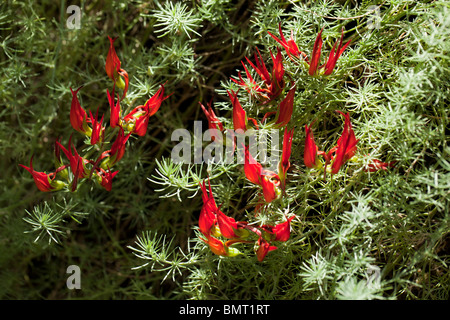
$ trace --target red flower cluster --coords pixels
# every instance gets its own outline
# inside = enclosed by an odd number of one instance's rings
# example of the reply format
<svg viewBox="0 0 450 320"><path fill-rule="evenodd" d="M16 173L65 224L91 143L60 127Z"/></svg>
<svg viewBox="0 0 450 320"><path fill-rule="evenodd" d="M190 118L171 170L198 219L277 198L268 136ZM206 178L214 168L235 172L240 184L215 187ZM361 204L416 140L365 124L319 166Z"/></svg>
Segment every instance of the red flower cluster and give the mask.
<svg viewBox="0 0 450 320"><path fill-rule="evenodd" d="M263 196L266 203L269 203L278 198L279 195L278 188L280 184L280 178L278 174L274 172L263 169L262 165L255 160L250 153L248 148L245 145L245 155L244 170L246 178L252 183L261 187Z"/></svg>
<svg viewBox="0 0 450 320"><path fill-rule="evenodd" d="M258 85L249 72L244 62L241 62L246 73L247 81L243 79L239 72L239 81L233 78L231 80L243 87L252 95L256 93L258 99L268 100L270 101L278 97L281 93L285 85L283 77L284 77L284 73L283 58L280 49L277 50L277 55L275 56L270 52L273 64L272 72L270 74L264 62L258 49L256 48L258 55L254 54L256 65L249 60L246 56L247 61L263 81L263 86Z"/></svg>
<svg viewBox="0 0 450 320"><path fill-rule="evenodd" d="M345 117L344 129L335 147L331 148L328 152L320 151L315 143L311 130L311 126L309 127L305 124L305 143L304 162L307 167L312 168L319 168L323 165L319 160L318 156L321 155L325 160L325 174L327 166L331 163L331 173L336 174L345 163L354 156L357 150L357 144L358 140L356 138L350 121L350 117L349 113L345 114L340 111L336 111Z"/></svg>
<svg viewBox="0 0 450 320"><path fill-rule="evenodd" d="M94 115L89 109L89 115L78 100L78 93L82 87L75 90L70 89L72 94L72 99L70 113L70 123L76 131L90 138L88 143L101 154L95 159L86 159L79 154L70 137L67 149L57 140L55 144L55 153L57 168L55 172L48 174L41 172L34 171L31 159L29 167L20 165L31 173L39 190L46 192L61 190L68 187L72 192L76 191L81 179L92 179L109 192L112 188L112 181L119 171L111 171L111 168L119 162L125 153L126 144L131 134L142 136L146 134L149 118L157 112L164 100L169 97L164 97L164 83L160 88L146 103L135 108L123 118L120 104L126 96L129 84L127 72L121 68L121 62L116 53L114 46L115 39L108 37L110 41L109 51L106 60L105 69L108 76L113 82L113 89L111 94L107 89L107 97L110 108L110 129L119 132L106 135L106 128L103 124L104 120L104 114L99 121L98 108ZM115 102L115 86L123 90L122 97L117 96L117 102ZM116 137L108 150L104 151L106 146L110 143L109 137ZM61 156L61 149L69 163L64 165ZM68 183L55 179L58 172L62 178L67 179ZM71 179L68 173L68 168L71 173Z"/></svg>
<svg viewBox="0 0 450 320"><path fill-rule="evenodd" d="M290 217L284 222L274 225L265 225L258 227L254 226L242 221L237 221L233 218L224 214L216 204L213 195L210 182L208 181L209 186L207 191L205 180L200 186L202 191L203 206L201 210L198 225L200 231L204 237L199 238L206 243L214 254L221 256L226 256L233 257L242 253L231 245L238 243L255 243L256 247L255 252L259 261L263 261L268 252L278 248L270 244L273 242L279 241L283 242L289 240L291 230L290 223L295 216Z"/></svg>
<svg viewBox="0 0 450 320"><path fill-rule="evenodd" d="M344 128L342 133L337 142L336 146L332 147L328 152L320 151L314 140L313 134L311 130L311 124L309 127L305 124L305 138L304 161L305 166L311 168L320 169L324 164L320 161L319 156L323 157L325 161L324 170L324 177L327 171L327 167L331 162L331 167L330 171L333 175L339 172L340 168L349 160L356 155L358 139L356 139L351 123L349 113L345 114L340 111L336 111L346 118L345 119ZM389 167L394 166L395 162L384 163L377 159L375 159L363 170L373 172L377 171L381 169L385 170Z"/></svg>
<svg viewBox="0 0 450 320"><path fill-rule="evenodd" d="M246 146L244 146L245 154L244 171L248 180L262 189L262 193L265 203L269 203L279 197L284 186L287 171L290 166L289 160L293 134L293 129L287 132L287 128L292 116L294 105L294 99L296 88L295 84L292 84L284 97L278 104L276 111L271 111L265 114L261 122L265 122L268 117L275 114L275 119L268 125L274 128L278 129L286 127L285 138L289 133L288 143L284 143L283 154L283 159L280 163L278 173L269 171L263 169L261 164L257 163L250 153ZM253 79L244 62L241 61L247 75L247 80L244 80L239 73L239 80L232 78L230 79L242 87L251 95L255 94L259 101L263 104L276 103L276 99L281 97L286 89L286 85L283 61L280 49L278 47L276 57L271 53L271 58L273 63L272 72L269 72L263 59L258 49L255 55L256 66L251 60L246 57L247 62L253 68L263 81L261 86ZM238 98L238 91L229 90L227 92L232 105L233 141L234 144L234 135L243 133L252 128L258 130L260 126L256 119L248 117ZM223 132L227 129L224 126L218 119L213 111L211 103L208 106L208 110L200 103L208 121L210 129L217 129Z"/></svg>
<svg viewBox="0 0 450 320"><path fill-rule="evenodd" d="M269 53L273 64L270 73L257 47L253 62L246 57L246 62L241 61L246 77L239 73L237 78L230 79L265 108L276 105L276 110L270 110L263 115L260 125L256 119L250 118L238 99L238 92L231 90L227 91L232 107L233 141L235 136L250 130L258 130L262 123L267 128L284 129L281 159L278 163L278 172L265 169L252 155L249 147L244 144L244 173L247 180L259 188L261 201L256 205L255 211L259 212L261 206L269 204L285 195L287 172L291 166L290 159L295 129L288 129L294 109L294 101L297 85L292 82L287 86L289 76L285 74L281 49L277 47L277 54ZM263 260L267 253L278 248L272 245L272 241L287 241L290 236L290 223L293 217L272 226L256 226L243 221L236 221L223 213L215 202L209 185L209 195L204 181L201 187L203 194L203 206L199 219L199 229L203 235L202 239L216 255L233 256L241 253L230 245L237 243L249 243L252 235L256 235L256 253L259 261ZM304 162L307 167L319 169L324 167L324 174L328 170L334 175L356 154L358 141L353 130L349 113L338 112L345 118L344 129L335 146L327 152L319 150L314 140L311 126L305 125L305 137ZM268 32L284 49L291 60L295 63L302 62L309 67L307 71L310 76L329 75L333 72L339 58L352 40L343 44L344 30L342 30L340 40L335 43L325 63L320 65L322 46L322 29L317 35L310 60L305 53L299 50L292 31L289 40L284 37L280 23L279 28L281 39ZM227 129L216 116L212 108L212 102L206 108L200 103L209 125L209 129L216 129L223 133ZM386 163L376 160L365 168L366 171L385 170L394 163ZM256 82L246 64L251 66L260 79ZM320 157L324 157L325 163L321 162ZM225 242L219 239L226 238Z"/></svg>
<svg viewBox="0 0 450 320"><path fill-rule="evenodd" d="M270 74L267 68L258 49L256 48L258 55L255 54L256 65L251 62L251 60L246 57L247 62L257 73L263 82L260 86L254 79L242 60L242 64L246 73L247 79L245 80L239 72L239 80L232 78L230 79L243 88L251 95L263 104L268 104L273 102L284 93L286 86L285 74L282 55L280 48L277 48L277 55L275 56L270 52L273 64L272 71ZM284 98L278 104L276 111L269 111L263 117L262 122L266 121L268 117L275 115L275 119L270 123L273 128L281 128L287 126L292 116L296 86L294 82L290 87ZM235 130L240 129L244 132L248 129L248 120L251 120L256 128L258 128L257 120L251 118L247 118L246 114L238 100L236 92L232 91L232 94L228 93L233 106L233 122Z"/></svg>
<svg viewBox="0 0 450 320"><path fill-rule="evenodd" d="M350 40L342 46L343 41L344 31L342 28L340 41L335 43L329 55L327 60L324 64L320 65L320 60L323 42L322 35L323 27L319 32L316 38L310 60L305 53L300 51L293 37L293 32L291 29L291 38L287 41L286 41L281 28L281 23L279 29L281 39L268 32L271 37L281 44L290 58L295 61L294 57L298 59L303 59L309 66L308 74L312 76L321 75L330 75L334 69L339 58L350 43L352 41Z"/></svg>
<svg viewBox="0 0 450 320"><path fill-rule="evenodd" d="M268 204L282 196L286 181L287 173L291 165L290 160L294 129L287 129L293 112L296 87L294 83L287 89L282 54L279 48L275 57L271 51L272 67L271 73L267 68L258 49L254 64L250 59L246 58L247 63L254 69L262 81L261 86L253 79L245 63L241 62L248 78L244 79L239 73L239 80L232 78L232 80L256 98L262 105L277 104L277 110L266 113L261 122L262 123L271 116L276 115L269 126L276 129L284 128L283 149L277 172L265 169L252 155L247 145L243 144L244 156L244 173L248 181L258 187L260 191L261 201L256 208L257 212L263 204ZM238 243L255 243L255 250L258 260L262 261L268 252L278 248L272 245L272 241L288 241L290 234L290 223L294 217L290 218L283 222L273 225L254 226L242 221L236 221L222 212L215 203L210 186L209 187L209 195L204 181L202 187L204 204L199 217L199 228L203 235L201 238L215 254L225 256L234 256L241 253L231 245ZM258 130L260 126L257 120L249 117L238 99L238 91L228 90L228 94L232 107L232 120L233 144L235 135L243 134L249 129ZM209 129L216 129L222 132L227 130L217 117L212 108L212 102L206 107L199 103L208 121ZM252 236L256 235L255 240L250 240ZM221 237L227 239L222 241Z"/></svg>

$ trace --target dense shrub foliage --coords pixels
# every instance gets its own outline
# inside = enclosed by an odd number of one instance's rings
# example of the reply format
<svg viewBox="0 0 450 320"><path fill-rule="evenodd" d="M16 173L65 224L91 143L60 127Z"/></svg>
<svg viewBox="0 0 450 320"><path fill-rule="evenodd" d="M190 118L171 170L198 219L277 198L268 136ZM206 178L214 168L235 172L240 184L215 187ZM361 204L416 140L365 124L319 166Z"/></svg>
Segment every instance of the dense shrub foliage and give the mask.
<svg viewBox="0 0 450 320"><path fill-rule="evenodd" d="M448 138L450 58L450 7L448 1L341 1L209 0L187 1L82 1L78 3L9 0L0 3L0 115L1 189L0 231L0 298L14 299L449 299L450 218L449 213L450 165ZM212 141L193 139L199 123L203 132L211 126L226 132L240 128L253 134L276 129L280 142L270 141L273 154L280 153L280 164L265 177L236 159L217 163L203 161L178 164L173 158L173 132L182 128L193 134L187 148L195 155L198 146L204 150ZM84 175L74 181L79 162L69 162L71 147L90 158ZM66 285L68 265L81 267L81 290L70 290ZM114 162L112 145L120 127L125 138L120 161ZM107 64L111 42L120 61L117 79ZM83 130L83 110L71 117L74 96L89 118L87 123L96 133ZM81 9L79 28L70 27L71 3ZM110 121L114 105L120 100L122 122ZM46 174L37 180L20 164ZM49 173L55 173L60 184L45 185ZM147 117L144 131L136 129L141 116ZM154 100L161 104L149 116ZM61 156L55 158L55 145Z"/></svg>

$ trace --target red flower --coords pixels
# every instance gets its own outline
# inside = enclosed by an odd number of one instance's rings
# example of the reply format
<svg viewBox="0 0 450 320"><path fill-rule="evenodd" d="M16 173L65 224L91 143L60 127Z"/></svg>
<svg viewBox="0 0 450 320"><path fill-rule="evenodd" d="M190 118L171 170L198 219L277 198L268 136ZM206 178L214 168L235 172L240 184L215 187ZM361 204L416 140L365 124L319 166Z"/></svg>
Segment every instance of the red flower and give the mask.
<svg viewBox="0 0 450 320"><path fill-rule="evenodd" d="M126 143L128 140L131 134L131 132L127 135L125 137L124 130L120 127L118 135L111 147L110 153L110 156L108 164L109 167L113 167L117 162L121 160L125 152L126 147Z"/></svg>
<svg viewBox="0 0 450 320"><path fill-rule="evenodd" d="M270 91L271 91L272 98L278 97L284 87L284 79L283 81L284 73L283 58L281 52L279 48L277 48L277 55L274 57L271 51L270 53L273 61L273 65L272 80Z"/></svg>
<svg viewBox="0 0 450 320"><path fill-rule="evenodd" d="M292 143L293 138L294 128L289 131L288 131L286 126L283 139L283 145L281 161L279 162L278 171L279 176L282 184L282 189L284 190L286 176L287 172L290 167L290 163L289 159L290 159Z"/></svg>
<svg viewBox="0 0 450 320"><path fill-rule="evenodd" d="M214 112L212 108L212 102L207 103L207 110L206 108L200 101L199 103L208 121L208 126L211 131L211 137L212 141L214 141L218 143L224 143L223 135L224 129L224 127L222 123L217 117ZM232 131L228 131L232 134L233 139L231 140L233 144L233 153L234 151L234 146L235 148L234 139L234 132ZM218 133L220 132L221 134Z"/></svg>
<svg viewBox="0 0 450 320"><path fill-rule="evenodd" d="M199 229L206 238L207 239L199 238L203 241L208 244L213 253L220 256L234 256L241 253L236 249L228 247L237 242L248 242L240 238L246 236L248 232L246 230L242 230L247 224L242 222L237 222L232 218L227 216L217 207L214 199L209 181L209 193L206 187L205 180L201 185L203 205L199 218ZM230 240L224 243L215 237L222 236Z"/></svg>
<svg viewBox="0 0 450 320"><path fill-rule="evenodd" d="M111 95L107 89L107 95L110 107L110 126L113 128L117 127L121 125L121 114L120 99L117 100L117 104L114 104L114 88L112 92Z"/></svg>
<svg viewBox="0 0 450 320"><path fill-rule="evenodd" d="M318 164L319 161L317 156L318 154L318 148L314 140L313 134L311 130L311 125L309 128L306 124L305 127L305 132L306 136L305 139L304 160L305 165L310 168L317 168Z"/></svg>
<svg viewBox="0 0 450 320"><path fill-rule="evenodd" d="M287 219L285 222L278 224L274 227L273 227L272 231L275 235L274 241L287 241L290 237L290 233L291 229L290 222L294 219L294 215L292 217Z"/></svg>
<svg viewBox="0 0 450 320"><path fill-rule="evenodd" d="M340 39L339 44L336 50L335 52L335 50L337 43L338 42L336 42L331 51L327 61L324 68L324 75L330 75L332 72L339 58L348 45L350 44L351 40L349 40L343 47L342 44L344 32L344 29L342 28L341 38Z"/></svg>
<svg viewBox="0 0 450 320"><path fill-rule="evenodd" d="M106 60L105 69L107 74L110 79L115 80L116 80L117 74L120 69L121 64L120 60L117 55L114 47L114 43L117 39L117 37L113 39L109 36L108 35L109 42L110 40L110 45Z"/></svg>
<svg viewBox="0 0 450 320"><path fill-rule="evenodd" d="M332 72L336 64L338 59L350 43L351 41L350 39L343 47L342 45L344 29L342 29L341 37L337 48L336 50L337 41L331 51L326 63L323 65L319 66L320 59L322 46L323 43L321 35L323 30L323 27L318 34L315 41L311 58L310 62L306 61L310 64L309 71L309 75L313 76L319 74L323 68L323 75L330 75Z"/></svg>
<svg viewBox="0 0 450 320"><path fill-rule="evenodd" d="M350 121L350 117L349 113L345 114L340 111L336 111L345 117L345 121L344 128L343 132L340 138L338 139L337 144L336 154L333 160L331 173L336 174L344 163L354 156L357 150L356 146L358 141L355 137L355 135Z"/></svg>
<svg viewBox="0 0 450 320"><path fill-rule="evenodd" d="M266 175L262 174L259 179L260 179L260 184L262 188L264 198L266 203L269 203L278 198L277 188L280 184L280 180L278 176L274 173Z"/></svg>
<svg viewBox="0 0 450 320"><path fill-rule="evenodd" d="M69 142L68 149L62 146L59 141L55 141L58 145L63 151L66 156L69 160L71 170L73 174L73 179L71 183L71 191L73 192L77 189L78 179L86 178L90 176L91 172L85 166L89 161L80 156L77 151L75 147L71 141L71 136ZM72 154L72 146L74 151Z"/></svg>
<svg viewBox="0 0 450 320"><path fill-rule="evenodd" d="M165 87L165 83L160 86L160 87L154 95L146 102L145 106L149 114L149 117L153 116L159 109L163 101L167 99L171 94L168 96L164 97Z"/></svg>
<svg viewBox="0 0 450 320"><path fill-rule="evenodd" d="M277 189L280 183L280 178L276 173L269 171L263 169L262 165L255 160L250 153L248 148L249 147L245 146L244 172L248 180L253 183L262 187L263 195L267 204L274 200L278 198L278 194Z"/></svg>
<svg viewBox="0 0 450 320"><path fill-rule="evenodd" d="M277 249L277 247L275 246L271 246L269 242L261 237L258 240L257 245L258 243L258 248L256 252L257 257L258 261L262 262L267 254L269 252Z"/></svg>
<svg viewBox="0 0 450 320"><path fill-rule="evenodd" d="M92 123L92 127L91 140L90 139L91 145L96 145L99 141L103 141L104 137L105 127L102 126L104 117L104 114L102 117L99 123L98 120L98 108L96 114L95 119L93 116L91 111L89 111L90 113L90 122Z"/></svg>
<svg viewBox="0 0 450 320"><path fill-rule="evenodd" d="M206 189L205 181L200 185L202 192L203 207L200 213L199 222L199 229L207 237L213 234L218 236L220 235L228 239L234 239L245 235L245 230L243 233L241 225L239 226L235 219L224 214L216 205L212 192L210 182L209 185L209 195ZM242 225L245 225L245 223L238 222ZM215 230L217 226L219 230Z"/></svg>
<svg viewBox="0 0 450 320"><path fill-rule="evenodd" d="M238 73L239 81L233 78L231 78L232 81L245 88L245 89L250 95L254 91L263 96L265 96L265 90L260 87L253 78L245 65L243 61L241 61L247 77L247 82L242 78L241 73L241 72ZM250 86L246 83L249 82Z"/></svg>
<svg viewBox="0 0 450 320"><path fill-rule="evenodd" d="M311 58L309 71L309 75L313 76L317 74L318 72L318 68L320 60L321 51L323 42L321 36L323 29L323 27L318 34L315 41Z"/></svg>
<svg viewBox="0 0 450 320"><path fill-rule="evenodd" d="M224 129L223 125L219 119L216 116L212 108L212 104L211 102L207 104L208 109L207 110L201 102L199 102L200 105L208 121L209 130L210 129L216 129L222 132Z"/></svg>
<svg viewBox="0 0 450 320"><path fill-rule="evenodd" d="M212 228L217 225L218 221L217 220L216 213L218 210L212 192L210 182L209 185L209 195L206 189L205 181L203 181L203 184L199 184L202 190L202 194L203 206L199 218L199 229L205 236L209 237L212 231Z"/></svg>
<svg viewBox="0 0 450 320"><path fill-rule="evenodd" d="M116 175L119 171L111 172L110 170L106 171L104 169L100 168L99 167L99 171L97 173L98 178L99 176L101 186L105 188L107 191L111 191L112 189L112 180Z"/></svg>
<svg viewBox="0 0 450 320"><path fill-rule="evenodd" d="M216 216L214 211L207 205L205 203L200 212L199 220L198 225L199 225L199 229L205 236L209 236L212 233L216 234L215 230L211 229L216 226L217 222Z"/></svg>
<svg viewBox="0 0 450 320"><path fill-rule="evenodd" d="M293 111L294 99L296 87L295 84L289 91L286 96L281 102L278 108L275 125L278 127L282 127L288 124L291 119L291 118Z"/></svg>
<svg viewBox="0 0 450 320"><path fill-rule="evenodd" d="M228 247L224 245L224 243L220 240L216 238L211 236L207 236L206 239L200 238L202 240L206 243L207 243L211 251L215 254L221 256L229 256Z"/></svg>
<svg viewBox="0 0 450 320"><path fill-rule="evenodd" d="M274 226L268 225L263 225L261 228L271 236L269 237L271 241L283 241L281 242L287 241L290 237L291 228L290 223L294 218L294 216L291 216L293 217L287 219L284 223L280 223Z"/></svg>
<svg viewBox="0 0 450 320"><path fill-rule="evenodd" d="M268 32L269 35L274 39L281 45L282 45L289 57L292 59L292 55L293 56L299 59L300 55L305 55L304 53L300 51L293 37L293 30L291 30L291 36L289 40L287 42L283 34L281 27L281 23L279 23L279 31L281 39L281 40L272 34L272 33Z"/></svg>
<svg viewBox="0 0 450 320"><path fill-rule="evenodd" d="M226 238L228 239L239 238L239 234L238 234L234 231L238 230L238 227L237 222L233 218L226 215L218 209L216 212L217 216L217 220L221 235Z"/></svg>
<svg viewBox="0 0 450 320"><path fill-rule="evenodd" d="M237 132L237 130L242 130L244 133L247 129L247 125L248 121L245 110L242 107L239 101L237 96L237 92L235 93L232 89L231 93L227 91L232 103L233 108L232 113L234 131Z"/></svg>
<svg viewBox="0 0 450 320"><path fill-rule="evenodd" d="M77 97L78 91L83 87L79 87L75 92L70 88L72 94L72 98L70 114L70 121L73 128L78 131L89 136L91 135L91 128L87 125L88 120L86 111L82 108L79 101Z"/></svg>
<svg viewBox="0 0 450 320"><path fill-rule="evenodd" d="M30 162L30 167L20 164L19 165L28 171L32 176L36 185L40 191L47 192L51 192L56 191L61 189L66 185L62 181L54 180L56 176L56 172L48 174L44 172L38 172L33 169L32 161L34 157L31 157Z"/></svg>
<svg viewBox="0 0 450 320"><path fill-rule="evenodd" d="M90 174L90 172L85 166L89 161L80 156L77 151L75 147L71 141L71 137L70 136L69 142L68 149L61 145L59 141L56 141L56 142L60 148L61 148L68 159L70 163L70 167L74 175L75 185L77 179L82 178L88 177ZM72 151L72 147L73 149L73 154Z"/></svg>
<svg viewBox="0 0 450 320"><path fill-rule="evenodd" d="M269 73L266 67L258 48L256 48L258 55L254 54L255 59L256 63L256 67L246 56L247 63L248 62L266 84L266 86L270 87L272 81Z"/></svg>
<svg viewBox="0 0 450 320"><path fill-rule="evenodd" d="M224 256L233 257L238 255L242 253L238 250L234 248L229 247L235 243L240 242L245 242L247 241L242 241L238 239L229 240L224 243L220 240L216 238L211 236L207 236L206 239L200 238L203 241L208 244L211 251L215 254L220 256Z"/></svg>
<svg viewBox="0 0 450 320"><path fill-rule="evenodd" d="M387 167L392 167L395 165L396 161L387 162L383 162L377 159L373 159L371 163L367 165L364 169L364 171L369 172L375 172L379 170L386 170L389 168Z"/></svg>
<svg viewBox="0 0 450 320"><path fill-rule="evenodd" d="M106 60L105 69L107 74L110 79L114 81L115 84L123 90L122 100L125 97L128 89L129 81L127 72L121 68L121 62L117 55L114 47L114 43L117 38L112 39L112 38L108 36L110 43L108 54ZM120 76L121 76L125 79L124 83Z"/></svg>
<svg viewBox="0 0 450 320"><path fill-rule="evenodd" d="M329 163L332 162L331 173L336 174L345 163L354 156L357 150L357 144L358 140L356 138L350 121L350 117L349 113L345 114L340 111L336 111L345 117L344 129L340 137L337 142L337 145L332 148L327 152L319 151L314 141L311 129L312 128L305 125L305 130L306 136L305 141L304 162L307 167L314 168L318 168L322 165L318 160L317 156L320 155L324 157L325 163L324 174L326 174L326 170Z"/></svg>
<svg viewBox="0 0 450 320"><path fill-rule="evenodd" d="M162 101L168 98L168 96L164 97L164 83L153 96L146 102L144 106L141 105L135 108L127 115L123 119L125 123L124 128L125 126L127 130L140 136L144 136L146 134L148 126L149 118L155 114L159 109L161 105Z"/></svg>
<svg viewBox="0 0 450 320"><path fill-rule="evenodd" d="M256 66L246 57L247 62L250 64L264 82L266 88L262 88L258 86L251 76L246 68L245 69L250 82L254 85L255 90L261 95L261 97L270 101L270 100L274 99L280 95L284 87L285 83L283 79L284 75L283 57L279 48L277 48L277 54L278 55L274 56L271 51L271 56L273 63L272 75L269 73L258 49L256 48L258 55L255 53ZM231 79L240 85L245 87L247 91L251 92L248 86L240 76L241 81L239 82L236 80Z"/></svg>
<svg viewBox="0 0 450 320"><path fill-rule="evenodd" d="M209 194L204 180L202 184L200 184L200 185L202 192L202 199L204 203L204 205L207 205L212 208L217 208L213 195L210 182L208 178L209 190Z"/></svg>
<svg viewBox="0 0 450 320"><path fill-rule="evenodd" d="M260 185L260 177L263 171L263 169L262 165L255 160L250 153L248 148L246 146L245 149L244 170L247 179L254 184Z"/></svg>
<svg viewBox="0 0 450 320"><path fill-rule="evenodd" d="M149 117L149 113L145 105L141 105L136 107L127 115L123 118L124 122L124 126L130 133L134 133L140 136L145 136L148 127Z"/></svg>
<svg viewBox="0 0 450 320"><path fill-rule="evenodd" d="M256 254L259 261L263 261L268 252L278 248L270 244L269 241L286 241L290 238L291 228L290 223L295 216L285 219L287 220L274 226L268 225L264 225L260 227L254 225L250 225L246 222L238 222L233 218L226 215L217 207L212 192L210 182L209 184L209 192L204 181L200 185L202 192L203 205L199 219L199 229L203 235L199 238L206 243L214 254L221 256L227 256L231 257L240 254L239 250L229 247L236 243L254 243L254 240L246 240L252 231L258 237ZM219 237L231 239L225 242L221 241Z"/></svg>

